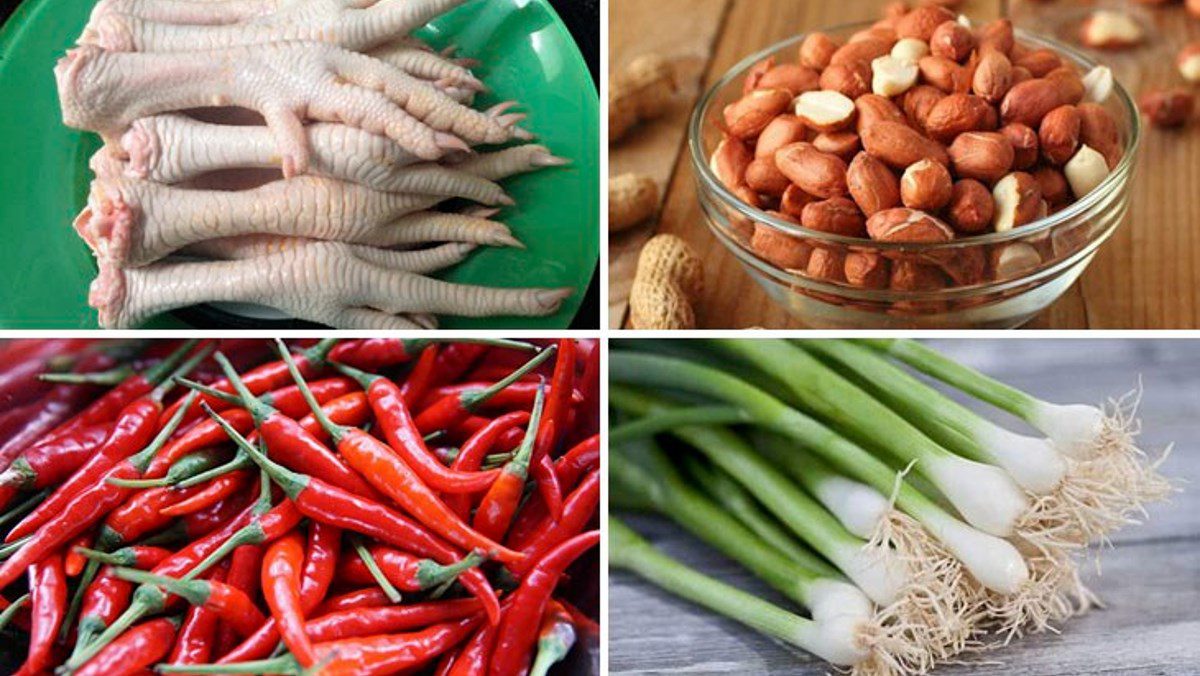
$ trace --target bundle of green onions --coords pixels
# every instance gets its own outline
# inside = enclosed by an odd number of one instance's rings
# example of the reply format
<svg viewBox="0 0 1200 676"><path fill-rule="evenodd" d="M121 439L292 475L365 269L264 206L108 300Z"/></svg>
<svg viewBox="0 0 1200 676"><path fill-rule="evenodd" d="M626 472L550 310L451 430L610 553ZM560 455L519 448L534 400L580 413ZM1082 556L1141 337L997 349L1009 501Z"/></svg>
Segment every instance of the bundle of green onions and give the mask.
<svg viewBox="0 0 1200 676"><path fill-rule="evenodd" d="M615 425L610 432L610 504L659 512L742 565L807 612L807 618L712 580L662 555L617 520L610 520L610 564L633 572L674 593L860 674L923 674L939 663L1054 627L1097 602L1078 575L1090 545L1106 543L1109 534L1145 515L1144 504L1165 498L1173 488L1136 444L1137 422L1127 406L1054 405L1010 387L911 340L742 340L614 341L610 362L610 399ZM991 421L914 376L905 365L1020 419L1037 434L1018 434Z"/></svg>

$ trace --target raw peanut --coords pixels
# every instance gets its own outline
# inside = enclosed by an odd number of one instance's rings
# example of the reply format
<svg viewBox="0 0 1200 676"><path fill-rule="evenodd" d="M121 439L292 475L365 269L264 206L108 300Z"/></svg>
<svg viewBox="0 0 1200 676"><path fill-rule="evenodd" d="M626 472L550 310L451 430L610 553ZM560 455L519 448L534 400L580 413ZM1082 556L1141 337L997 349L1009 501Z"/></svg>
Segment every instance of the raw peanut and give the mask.
<svg viewBox="0 0 1200 676"><path fill-rule="evenodd" d="M816 70L799 64L782 64L773 67L763 74L756 88L761 89L784 89L788 91L795 97L805 92L819 89L819 83L820 75Z"/></svg>
<svg viewBox="0 0 1200 676"><path fill-rule="evenodd" d="M726 214L729 219L729 226L741 241L748 241L753 232L754 224L751 220L735 209L727 209ZM744 203L759 210L763 206L761 196L745 184L733 189L734 194Z"/></svg>
<svg viewBox="0 0 1200 676"><path fill-rule="evenodd" d="M1082 78L1073 66L1063 66L1048 73L1044 78L1058 85L1060 92L1060 98L1063 104L1077 104L1082 101L1086 92Z"/></svg>
<svg viewBox="0 0 1200 676"><path fill-rule="evenodd" d="M1064 166L1063 171L1077 200L1081 199L1102 183L1109 173L1109 168L1103 155L1086 144L1081 146L1075 156Z"/></svg>
<svg viewBox="0 0 1200 676"><path fill-rule="evenodd" d="M977 234L985 231L990 227L994 214L995 205L990 191L981 183L973 179L964 179L954 183L950 202L946 210L947 218L957 231L966 234Z"/></svg>
<svg viewBox="0 0 1200 676"><path fill-rule="evenodd" d="M1040 167L1032 173L1037 181L1043 197L1052 207L1059 206L1069 202L1071 195L1070 189L1064 174L1059 169L1052 167Z"/></svg>
<svg viewBox="0 0 1200 676"><path fill-rule="evenodd" d="M1084 21L1080 29L1080 38L1083 44L1093 48L1118 50L1130 48L1141 44L1145 37L1145 31L1134 18L1123 12L1104 10L1096 10Z"/></svg>
<svg viewBox="0 0 1200 676"><path fill-rule="evenodd" d="M952 178L944 165L928 160L923 160L908 167L900 180L902 202L908 208L931 212L937 212L949 203L953 188Z"/></svg>
<svg viewBox="0 0 1200 676"><path fill-rule="evenodd" d="M892 48L890 55L895 58L909 61L916 63L921 58L930 54L930 48L927 42L914 38L905 38L898 41Z"/></svg>
<svg viewBox="0 0 1200 676"><path fill-rule="evenodd" d="M728 188L732 190L737 188L745 183L744 178L745 170L753 159L753 155L745 143L738 139L727 136L718 144L710 159L710 168L719 180Z"/></svg>
<svg viewBox="0 0 1200 676"><path fill-rule="evenodd" d="M995 212L993 220L993 227L996 232L1005 232L1037 220L1041 214L1044 203L1038 182L1030 174L1023 172L1014 172L1000 180L993 189L993 197L995 204Z"/></svg>
<svg viewBox="0 0 1200 676"><path fill-rule="evenodd" d="M758 137L754 154L756 158L773 157L777 150L786 145L803 140L806 132L804 125L798 118L792 115L780 115L771 121Z"/></svg>
<svg viewBox="0 0 1200 676"><path fill-rule="evenodd" d="M956 175L962 178L972 178L988 183L997 181L1011 170L1015 157L1014 149L1006 136L997 132L968 132L958 136L950 147L949 152Z"/></svg>
<svg viewBox="0 0 1200 676"><path fill-rule="evenodd" d="M1101 103L1108 99L1114 86L1114 77L1111 70L1106 66L1095 66L1081 79L1084 89L1083 101L1094 103Z"/></svg>
<svg viewBox="0 0 1200 676"><path fill-rule="evenodd" d="M1087 145L1101 153L1105 158L1110 170L1115 169L1123 154L1118 127L1112 115L1103 107L1094 103L1085 103L1078 106L1081 123L1080 137L1082 143Z"/></svg>
<svg viewBox="0 0 1200 676"><path fill-rule="evenodd" d="M1041 48L1024 53L1018 58L1012 58L1013 65L1027 69L1034 77L1039 78L1044 77L1050 72L1064 65L1061 58L1053 49Z"/></svg>
<svg viewBox="0 0 1200 676"><path fill-rule="evenodd" d="M745 96L754 90L759 88L759 84L764 74L776 65L776 58L772 56L755 63L748 71L743 81L742 95Z"/></svg>
<svg viewBox="0 0 1200 676"><path fill-rule="evenodd" d="M1194 42L1185 46L1180 52L1177 58L1177 66L1183 78L1192 84L1200 83L1200 42Z"/></svg>
<svg viewBox="0 0 1200 676"><path fill-rule="evenodd" d="M670 108L676 89L673 67L665 58L656 54L646 54L634 59L610 81L609 102L609 143L618 141L640 122L657 118Z"/></svg>
<svg viewBox="0 0 1200 676"><path fill-rule="evenodd" d="M1012 168L1018 170L1025 170L1035 165L1038 161L1040 148L1037 132L1028 126L1020 123L1013 123L1004 126L999 130L1008 140L1014 151L1014 157Z"/></svg>
<svg viewBox="0 0 1200 676"><path fill-rule="evenodd" d="M955 17L954 13L942 7L926 5L914 9L899 18L896 23L896 33L899 38L914 38L929 42L937 28L947 21L953 21Z"/></svg>
<svg viewBox="0 0 1200 676"><path fill-rule="evenodd" d="M799 49L799 60L801 65L820 71L828 67L834 54L838 50L839 46L835 40L825 33L817 32L808 35L802 43Z"/></svg>
<svg viewBox="0 0 1200 676"><path fill-rule="evenodd" d="M1050 111L1057 107L1071 102L1063 98L1058 82L1043 78L1039 78L1015 84L1004 97L1000 109L1001 119L1004 124L1018 122L1034 128L1038 127L1043 117Z"/></svg>
<svg viewBox="0 0 1200 676"><path fill-rule="evenodd" d="M902 0L894 0L885 5L882 12L885 19L895 21L907 14L909 10L908 4Z"/></svg>
<svg viewBox="0 0 1200 676"><path fill-rule="evenodd" d="M974 93L986 101L994 105L1000 103L1013 84L1013 67L1009 59L1001 51L991 50L984 53L980 59L972 80L972 89Z"/></svg>
<svg viewBox="0 0 1200 676"><path fill-rule="evenodd" d="M1013 86L1019 83L1035 79L1031 72L1024 67L1014 66L1013 69L1012 82Z"/></svg>
<svg viewBox="0 0 1200 676"><path fill-rule="evenodd" d="M935 266L927 265L905 260L900 260L892 262L891 271L890 288L897 291L917 292L924 291L933 291L945 288L946 281L940 270Z"/></svg>
<svg viewBox="0 0 1200 676"><path fill-rule="evenodd" d="M822 72L820 79L820 87L824 90L836 91L853 100L870 92L872 75L869 62L852 62L831 65Z"/></svg>
<svg viewBox="0 0 1200 676"><path fill-rule="evenodd" d="M1142 95L1139 99L1139 108L1151 124L1162 128L1180 127L1187 123L1193 113L1195 101L1193 94L1185 90L1179 89L1171 90L1151 90Z"/></svg>
<svg viewBox="0 0 1200 676"><path fill-rule="evenodd" d="M990 251L991 266L994 276L997 280L1007 280L1016 279L1036 269L1043 262L1036 248L1029 244L1022 242L1015 242L996 246Z"/></svg>
<svg viewBox="0 0 1200 676"><path fill-rule="evenodd" d="M1081 118L1075 106L1066 105L1056 108L1044 117L1039 129L1039 141L1043 157L1052 165L1061 166L1073 156L1079 145L1081 129Z"/></svg>
<svg viewBox="0 0 1200 676"><path fill-rule="evenodd" d="M854 62L869 63L877 57L889 54L892 44L884 40L872 37L868 37L854 42L849 42L839 48L831 57L830 65L846 64Z"/></svg>
<svg viewBox="0 0 1200 676"><path fill-rule="evenodd" d="M1010 58L1015 42L1012 23L1010 19L996 19L983 26L980 30L979 35L980 51L992 50L1000 53Z"/></svg>
<svg viewBox="0 0 1200 676"><path fill-rule="evenodd" d="M823 152L835 155L848 162L854 158L861 148L861 144L858 134L849 131L822 133L815 137L811 142L814 147Z"/></svg>
<svg viewBox="0 0 1200 676"><path fill-rule="evenodd" d="M896 122L880 122L862 130L860 134L864 149L873 156L894 168L903 169L923 159L929 159L944 164L949 164L949 157L946 150L942 145L907 126Z"/></svg>
<svg viewBox="0 0 1200 676"><path fill-rule="evenodd" d="M865 30L859 31L855 33L849 38L848 43L856 42L866 40L879 40L885 42L889 45L889 49L898 39L893 27L877 24Z"/></svg>
<svg viewBox="0 0 1200 676"><path fill-rule="evenodd" d="M645 221L653 216L658 206L659 194L657 186L653 179L643 175L628 173L611 178L609 182L609 232L620 232Z"/></svg>
<svg viewBox="0 0 1200 676"><path fill-rule="evenodd" d="M925 85L919 85L909 90L902 98L901 105L908 120L916 128L924 130L930 113L936 104L947 95L936 87Z"/></svg>
<svg viewBox="0 0 1200 676"><path fill-rule="evenodd" d="M874 94L889 97L900 95L915 85L919 75L918 67L915 62L888 55L877 58L872 61L872 90Z"/></svg>
<svg viewBox="0 0 1200 676"><path fill-rule="evenodd" d="M854 201L844 197L835 197L825 200L812 202L805 206L801 218L802 225L811 229L848 237L866 237L865 218Z"/></svg>
<svg viewBox="0 0 1200 676"><path fill-rule="evenodd" d="M769 225L758 223L755 227L750 246L758 256L780 268L791 270L805 270L812 252L812 247L798 238L779 231Z"/></svg>
<svg viewBox="0 0 1200 676"><path fill-rule="evenodd" d="M898 107L888 98L875 94L866 94L855 99L855 106L857 113L857 126L860 136L863 129L883 121L889 121L904 124L908 122Z"/></svg>
<svg viewBox="0 0 1200 676"><path fill-rule="evenodd" d="M891 274L888 260L876 253L868 252L849 252L845 257L843 270L846 281L853 286L861 288L874 289L884 289L888 287Z"/></svg>
<svg viewBox="0 0 1200 676"><path fill-rule="evenodd" d="M692 303L699 299L704 287L703 263L685 241L673 235L659 234L650 239L642 249L630 294L630 323L632 328L641 330L694 329L696 321Z"/></svg>
<svg viewBox="0 0 1200 676"><path fill-rule="evenodd" d="M981 247L964 247L952 252L940 252L934 257L938 259L938 266L950 278L954 285L961 286L969 286L978 284L984 281L987 265L987 258Z"/></svg>
<svg viewBox="0 0 1200 676"><path fill-rule="evenodd" d="M900 205L901 201L899 182L891 170L879 160L864 152L860 152L854 158L847 171L848 190L861 211L869 217L877 213Z"/></svg>
<svg viewBox="0 0 1200 676"><path fill-rule="evenodd" d="M824 248L815 248L810 257L805 272L808 277L831 282L845 282L844 269L844 253Z"/></svg>
<svg viewBox="0 0 1200 676"><path fill-rule="evenodd" d="M969 29L954 21L945 21L934 30L929 42L931 53L936 56L944 57L956 62L961 62L968 57L975 46L975 38Z"/></svg>
<svg viewBox="0 0 1200 676"><path fill-rule="evenodd" d="M745 140L756 138L774 118L786 110L794 98L787 90L782 89L760 90L754 91L735 102L726 106L723 112L727 132L735 137Z"/></svg>
<svg viewBox="0 0 1200 676"><path fill-rule="evenodd" d="M871 238L879 241L905 243L926 243L947 242L954 239L954 232L950 227L933 216L924 212L907 208L894 208L879 212L870 217L867 222L867 230Z"/></svg>
<svg viewBox="0 0 1200 676"><path fill-rule="evenodd" d="M845 130L853 125L856 111L854 101L838 91L807 91L795 99L795 114L805 125L818 132L831 132Z"/></svg>
<svg viewBox="0 0 1200 676"><path fill-rule="evenodd" d="M794 219L799 224L805 206L814 201L814 198L803 191L799 186L792 184L785 191L780 201L780 211L787 216Z"/></svg>
<svg viewBox="0 0 1200 676"><path fill-rule="evenodd" d="M757 158L748 165L745 172L745 182L748 187L761 194L777 197L781 197L792 182L775 166L773 158Z"/></svg>
<svg viewBox="0 0 1200 676"><path fill-rule="evenodd" d="M977 96L955 93L942 98L929 113L925 121L925 128L929 136L940 142L948 143L963 133L974 131L986 131L995 127L990 124L992 108L986 101Z"/></svg>
<svg viewBox="0 0 1200 676"><path fill-rule="evenodd" d="M972 76L965 67L947 58L933 55L921 58L918 64L921 76L925 82L947 93L956 92L964 92L970 89Z"/></svg>
<svg viewBox="0 0 1200 676"><path fill-rule="evenodd" d="M1185 6L1188 13L1193 17L1200 18L1200 0L1185 0Z"/></svg>
<svg viewBox="0 0 1200 676"><path fill-rule="evenodd" d="M775 156L775 164L784 175L810 195L826 199L847 194L846 178L847 164L836 156L818 150L809 143L795 143L780 149Z"/></svg>

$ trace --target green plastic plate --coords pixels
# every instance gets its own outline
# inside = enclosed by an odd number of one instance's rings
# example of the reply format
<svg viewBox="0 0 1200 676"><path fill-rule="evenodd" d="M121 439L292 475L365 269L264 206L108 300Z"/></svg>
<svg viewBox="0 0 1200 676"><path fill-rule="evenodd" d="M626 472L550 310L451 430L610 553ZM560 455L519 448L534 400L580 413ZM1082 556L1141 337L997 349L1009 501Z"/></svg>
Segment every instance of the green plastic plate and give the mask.
<svg viewBox="0 0 1200 676"><path fill-rule="evenodd" d="M577 290L556 315L537 319L505 317L474 319L444 317L440 326L451 329L568 328L599 260L599 108L596 90L585 63L566 27L545 0L474 0L423 29L420 34L437 47L457 45L461 54L482 61L477 73L493 90L479 100L477 107L515 98L529 117L525 126L556 154L573 160L569 167L546 169L504 182L518 204L499 215L528 249L482 249L441 277L453 282L499 286L573 287ZM61 122L53 71L54 64L74 42L86 22L94 0L27 0L0 30L0 289L0 328L96 328L97 315L87 304L87 289L97 269L85 244L77 237L69 224L84 204L90 177L86 161L101 143L96 136L66 128ZM164 316L151 323L156 329L186 326L177 317Z"/></svg>

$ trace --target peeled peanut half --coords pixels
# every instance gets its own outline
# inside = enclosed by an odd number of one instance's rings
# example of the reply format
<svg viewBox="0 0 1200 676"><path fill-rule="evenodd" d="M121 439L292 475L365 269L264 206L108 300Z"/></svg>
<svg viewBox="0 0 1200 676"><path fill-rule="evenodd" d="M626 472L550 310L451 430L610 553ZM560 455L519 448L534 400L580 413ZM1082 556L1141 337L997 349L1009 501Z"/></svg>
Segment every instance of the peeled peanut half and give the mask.
<svg viewBox="0 0 1200 676"><path fill-rule="evenodd" d="M1063 167L1063 171L1077 200L1081 199L1102 183L1109 173L1109 169L1104 157L1101 153L1087 145L1082 145L1076 153Z"/></svg>
<svg viewBox="0 0 1200 676"><path fill-rule="evenodd" d="M904 93L915 85L919 76L919 71L916 61L888 55L877 58L872 61L872 93L890 98Z"/></svg>
<svg viewBox="0 0 1200 676"><path fill-rule="evenodd" d="M840 92L828 90L804 92L795 101L795 115L809 127L819 132L826 133L844 130L853 124L855 113L854 101Z"/></svg>

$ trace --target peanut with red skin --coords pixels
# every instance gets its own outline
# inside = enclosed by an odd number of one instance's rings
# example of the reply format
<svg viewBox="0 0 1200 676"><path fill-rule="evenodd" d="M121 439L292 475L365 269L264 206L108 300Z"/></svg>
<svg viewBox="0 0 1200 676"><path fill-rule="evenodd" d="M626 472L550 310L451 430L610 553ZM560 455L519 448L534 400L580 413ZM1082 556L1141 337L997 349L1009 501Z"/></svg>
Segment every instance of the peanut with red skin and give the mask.
<svg viewBox="0 0 1200 676"><path fill-rule="evenodd" d="M947 218L957 231L966 234L976 234L986 231L991 225L994 213L994 202L990 191L981 183L973 179L963 179L956 182L953 187L951 199L946 211Z"/></svg>
<svg viewBox="0 0 1200 676"><path fill-rule="evenodd" d="M816 32L808 35L802 43L799 49L799 61L802 65L819 71L823 70L829 66L833 56L840 46L835 40L825 33Z"/></svg>
<svg viewBox="0 0 1200 676"><path fill-rule="evenodd" d="M849 192L863 213L869 217L880 211L893 208L901 204L899 181L893 172L881 161L864 152L860 152L854 158L847 171L847 180Z"/></svg>
<svg viewBox="0 0 1200 676"><path fill-rule="evenodd" d="M1013 169L1021 170L1028 169L1036 164L1039 158L1040 146L1037 132L1028 126L1020 123L1010 123L999 130L1008 140L1014 151Z"/></svg>
<svg viewBox="0 0 1200 676"><path fill-rule="evenodd" d="M1081 123L1080 115L1074 106L1066 105L1050 111L1043 119L1039 129L1039 142L1043 157L1052 165L1060 166L1066 163L1075 153L1080 143Z"/></svg>
<svg viewBox="0 0 1200 676"><path fill-rule="evenodd" d="M767 224L755 224L754 232L750 244L751 248L758 256L783 269L802 270L806 268L812 252L812 247L796 237L780 232Z"/></svg>

